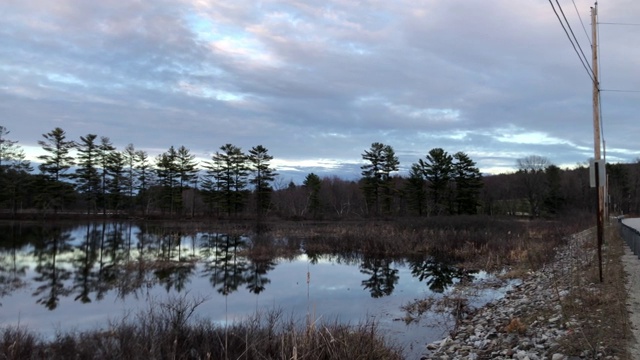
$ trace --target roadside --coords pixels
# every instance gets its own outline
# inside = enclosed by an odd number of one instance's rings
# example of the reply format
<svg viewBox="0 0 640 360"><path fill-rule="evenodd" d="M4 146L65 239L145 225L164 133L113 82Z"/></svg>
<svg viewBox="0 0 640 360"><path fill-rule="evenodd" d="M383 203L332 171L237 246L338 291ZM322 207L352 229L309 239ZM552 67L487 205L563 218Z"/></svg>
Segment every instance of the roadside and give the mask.
<svg viewBox="0 0 640 360"><path fill-rule="evenodd" d="M629 354L631 359L640 359L640 271L640 260L638 256L634 254L629 247L625 245L625 252L622 261L627 277L626 285L628 296L626 304L629 315L630 325L633 336L630 340L629 349ZM626 224L635 227L640 228L640 219L627 219Z"/></svg>
<svg viewBox="0 0 640 360"><path fill-rule="evenodd" d="M505 359L518 358L563 360L568 359L640 359L639 353L626 351L633 337L626 305L628 297L625 271L637 277L628 283L638 288L637 296L632 294L635 289L630 289L631 298L640 311L640 261L636 260L637 269L627 269L622 265L626 247L619 236L617 225L607 227L607 244L603 256L604 282L599 282L594 230L582 232L571 237L566 245L557 249L555 260L541 268L526 275L520 284L501 299L480 309L467 319L462 320L450 337L428 346L433 352L424 358L435 359ZM634 264L625 256L625 263Z"/></svg>

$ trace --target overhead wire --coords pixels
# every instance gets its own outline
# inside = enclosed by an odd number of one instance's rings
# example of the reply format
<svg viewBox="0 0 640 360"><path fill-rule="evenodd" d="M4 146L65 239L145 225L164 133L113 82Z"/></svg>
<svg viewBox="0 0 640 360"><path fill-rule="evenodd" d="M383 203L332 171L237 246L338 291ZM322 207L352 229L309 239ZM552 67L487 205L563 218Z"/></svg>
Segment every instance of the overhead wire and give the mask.
<svg viewBox="0 0 640 360"><path fill-rule="evenodd" d="M610 22L600 22L597 24L608 25L613 25L630 26L640 26L640 23L628 23Z"/></svg>
<svg viewBox="0 0 640 360"><path fill-rule="evenodd" d="M640 93L640 90L630 90L612 89L600 89L601 92L611 92L628 93Z"/></svg>
<svg viewBox="0 0 640 360"><path fill-rule="evenodd" d="M589 36L583 21L581 17L577 7L575 3L575 0L572 0L576 13L579 19L584 32L586 37L589 41L590 45L592 45L591 40L589 37Z"/></svg>
<svg viewBox="0 0 640 360"><path fill-rule="evenodd" d="M564 31L572 45L575 51L578 56L580 61L587 72L588 75L594 83L596 82L593 73L593 71L589 65L588 65L580 54L576 45L569 34L569 32L566 27L551 0L549 2ZM559 2L558 5L560 7ZM568 21L567 24L569 26Z"/></svg>
<svg viewBox="0 0 640 360"><path fill-rule="evenodd" d="M591 80L597 92L598 102L599 103L598 110L601 121L599 122L600 128L602 146L605 147L604 128L602 118L601 91L598 77L595 72L584 52L560 4L558 0L555 1L562 16L562 20L552 1L548 0L551 6L573 48ZM574 0L572 1L584 32L591 46L593 47L596 40L594 39L590 39L576 5ZM596 20L594 25L598 33L593 35L599 37L599 29L597 26L598 22ZM600 57L597 55L597 63L592 65L600 67ZM597 53L599 49L592 49ZM606 147L605 149L605 160L606 158ZM595 5L597 7L597 1Z"/></svg>
<svg viewBox="0 0 640 360"><path fill-rule="evenodd" d="M575 43L580 51L580 55L579 53L578 56L582 55L582 57L587 65L589 64L588 58L586 56L580 45L580 43L575 35L575 34L558 0L555 0L561 13L564 20L567 25ZM594 74L594 72L591 66L589 66L589 70L590 69L592 74ZM595 79L595 74L594 77Z"/></svg>

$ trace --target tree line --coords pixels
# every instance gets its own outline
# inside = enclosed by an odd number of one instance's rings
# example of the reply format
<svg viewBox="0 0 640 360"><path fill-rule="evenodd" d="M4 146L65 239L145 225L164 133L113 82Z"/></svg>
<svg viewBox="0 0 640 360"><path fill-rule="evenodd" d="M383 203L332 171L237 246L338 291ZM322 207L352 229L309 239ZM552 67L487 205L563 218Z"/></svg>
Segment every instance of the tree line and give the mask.
<svg viewBox="0 0 640 360"><path fill-rule="evenodd" d="M17 142L7 138L9 131L0 125L0 178L4 190L1 195L2 204L14 214L23 209L37 209L41 212L82 211L89 215L125 214L145 216L158 213L165 216L196 216L203 212L211 214L232 216L241 214L248 203L248 198L252 195L254 215L261 216L266 213L271 204L272 182L277 174L269 163L273 158L265 147L257 145L245 153L238 147L230 144L223 145L212 157L210 161L199 164L192 153L184 146L170 148L153 159L144 151L135 149L133 144L127 145L124 150L118 151L108 137L99 137L95 133L82 136L76 141L67 139L66 132L58 127L43 135L43 139L38 142L46 154L39 156L38 174L32 174L33 168Z"/></svg>
<svg viewBox="0 0 640 360"><path fill-rule="evenodd" d="M554 216L568 212L593 212L595 201L594 190L589 187L588 169L582 164L573 169L560 169L544 157L533 155L516 160L517 172L509 174L483 176L472 159L463 152L449 153L441 148L432 148L425 157L410 165L407 177L399 174L400 163L392 146L374 141L362 154L361 178L354 182L333 176L321 177L313 173L308 174L300 186L292 182L285 186L270 162L274 159L263 145L256 145L247 152L232 144L225 144L207 161L198 162L188 148L170 146L168 150L154 158L130 144L119 152L108 137L88 134L76 140L68 139L65 131L58 127L43 135L38 143L44 151L36 172L17 142L8 138L10 130L0 125L0 209L15 216L19 213L32 212L43 214L65 212L99 215L158 216L177 218L208 216L229 218L236 217L327 218L457 215L469 214L545 216ZM630 164L608 164L610 205L612 211L627 213L640 213L640 161Z"/></svg>

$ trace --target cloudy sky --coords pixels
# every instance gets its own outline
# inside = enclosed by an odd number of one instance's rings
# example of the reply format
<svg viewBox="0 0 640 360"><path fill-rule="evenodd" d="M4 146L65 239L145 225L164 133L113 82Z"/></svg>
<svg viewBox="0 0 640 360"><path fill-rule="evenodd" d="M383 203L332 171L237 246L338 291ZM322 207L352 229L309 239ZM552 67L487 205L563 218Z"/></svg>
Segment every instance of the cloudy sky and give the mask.
<svg viewBox="0 0 640 360"><path fill-rule="evenodd" d="M247 150L258 144L267 147L280 174L297 180L310 172L358 178L362 153L377 141L393 146L405 170L434 147L467 153L484 173L512 172L518 158L538 154L563 167L586 162L594 153L591 81L547 0L307 0L258 1L174 0L1 0L0 7L0 122L32 157L42 152L36 142L56 126L64 129L71 140L90 133L109 137L120 150L129 143L153 156L173 146L184 145L204 161L227 142ZM599 3L601 89L640 91L640 26L611 24L640 24L640 2L636 0L606 0ZM609 162L631 162L640 156L640 92L603 91L602 107L607 156ZM590 0L559 1L585 54L590 58Z"/></svg>

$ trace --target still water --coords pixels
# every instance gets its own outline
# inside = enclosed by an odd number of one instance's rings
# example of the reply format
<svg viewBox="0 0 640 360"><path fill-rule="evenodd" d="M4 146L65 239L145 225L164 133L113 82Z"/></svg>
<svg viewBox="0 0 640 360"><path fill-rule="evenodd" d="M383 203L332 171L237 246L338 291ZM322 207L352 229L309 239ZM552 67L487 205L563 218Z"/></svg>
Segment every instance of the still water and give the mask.
<svg viewBox="0 0 640 360"><path fill-rule="evenodd" d="M428 315L420 322L405 325L402 305L417 299L446 294L452 285L461 280L472 281L487 278L486 274L465 272L429 257L406 259L371 258L357 254L309 254L304 251L304 239L283 236L276 238L267 235L253 238L240 234L224 234L212 229L184 228L145 224L99 222L76 224L48 224L0 223L0 326L20 326L47 336L61 332L105 328L109 322L132 316L156 304L180 297L204 299L194 315L222 325L244 319L256 313L279 310L295 319L304 319L309 315L321 321L351 323L375 320L384 334L405 347L406 355L418 355L427 343L442 338L452 326L451 319L441 315ZM504 289L492 289L475 295L474 302L479 305L500 295Z"/></svg>

